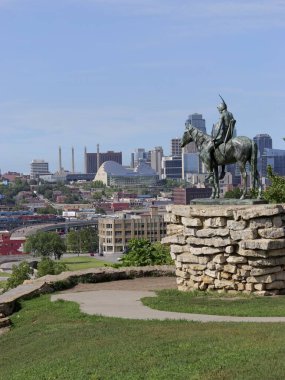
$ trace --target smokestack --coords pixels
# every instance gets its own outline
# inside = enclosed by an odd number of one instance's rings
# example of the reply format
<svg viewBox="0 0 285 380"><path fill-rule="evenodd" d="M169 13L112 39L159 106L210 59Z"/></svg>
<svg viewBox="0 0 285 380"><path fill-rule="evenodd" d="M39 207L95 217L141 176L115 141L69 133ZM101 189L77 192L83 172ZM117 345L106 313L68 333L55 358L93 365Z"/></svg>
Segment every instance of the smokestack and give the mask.
<svg viewBox="0 0 285 380"><path fill-rule="evenodd" d="M75 173L74 156L74 147L72 147L72 173Z"/></svg>
<svg viewBox="0 0 285 380"><path fill-rule="evenodd" d="M97 172L98 172L100 164L100 161L99 163L100 159L99 146L99 144L97 144Z"/></svg>
<svg viewBox="0 0 285 380"><path fill-rule="evenodd" d="M61 150L61 146L59 146L59 173L63 172L62 171L62 159Z"/></svg>
<svg viewBox="0 0 285 380"><path fill-rule="evenodd" d="M87 149L85 145L84 152L84 171L86 175L87 173Z"/></svg>

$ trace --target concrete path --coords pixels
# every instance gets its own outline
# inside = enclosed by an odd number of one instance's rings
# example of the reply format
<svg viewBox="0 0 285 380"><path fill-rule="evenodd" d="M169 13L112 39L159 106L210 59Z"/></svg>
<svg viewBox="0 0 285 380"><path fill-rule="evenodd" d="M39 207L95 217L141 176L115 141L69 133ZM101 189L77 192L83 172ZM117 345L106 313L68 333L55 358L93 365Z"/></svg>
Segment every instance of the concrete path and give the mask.
<svg viewBox="0 0 285 380"><path fill-rule="evenodd" d="M140 299L144 297L153 297L157 295L153 291L125 290L94 290L92 291L64 293L50 296L52 301L60 300L73 301L79 303L82 312L93 315L95 314L110 317L116 317L130 319L137 319L150 320L148 319L165 320L169 319L174 320L185 320L201 322L259 322L268 323L285 322L285 317L242 317L224 316L208 315L161 311L148 308L141 303Z"/></svg>

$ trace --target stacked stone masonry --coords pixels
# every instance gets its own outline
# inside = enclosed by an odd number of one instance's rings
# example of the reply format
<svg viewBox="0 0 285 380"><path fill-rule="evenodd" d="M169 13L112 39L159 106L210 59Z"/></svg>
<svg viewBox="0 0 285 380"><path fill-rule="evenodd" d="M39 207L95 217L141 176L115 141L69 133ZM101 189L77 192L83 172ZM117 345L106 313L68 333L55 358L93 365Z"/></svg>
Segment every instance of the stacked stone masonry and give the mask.
<svg viewBox="0 0 285 380"><path fill-rule="evenodd" d="M258 295L285 294L285 205L276 205L232 206L210 205L180 206L176 205L168 206L165 220L168 224L167 229L167 236L161 241L165 244L169 244L171 248L171 255L175 262L178 289L183 291L194 290L212 290L232 292L254 293Z"/></svg>

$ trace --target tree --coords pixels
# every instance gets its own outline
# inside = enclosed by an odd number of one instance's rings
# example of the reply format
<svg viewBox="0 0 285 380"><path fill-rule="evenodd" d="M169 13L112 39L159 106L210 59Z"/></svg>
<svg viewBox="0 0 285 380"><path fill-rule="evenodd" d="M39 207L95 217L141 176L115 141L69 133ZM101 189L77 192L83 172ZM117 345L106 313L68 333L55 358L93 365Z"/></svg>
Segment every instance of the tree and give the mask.
<svg viewBox="0 0 285 380"><path fill-rule="evenodd" d="M172 261L169 250L169 247L163 246L159 242L153 243L146 239L131 239L128 243L127 253L124 254L120 262L122 266L138 266L155 265L172 264Z"/></svg>
<svg viewBox="0 0 285 380"><path fill-rule="evenodd" d="M47 207L37 209L37 213L40 214L53 214L57 215L58 212L57 209L56 209L50 205L46 206Z"/></svg>
<svg viewBox="0 0 285 380"><path fill-rule="evenodd" d="M263 195L266 200L271 203L284 203L285 201L285 178L274 173L270 164L267 168L267 175L271 182L271 187L270 185L266 191L265 191Z"/></svg>
<svg viewBox="0 0 285 380"><path fill-rule="evenodd" d="M38 264L37 271L38 269L37 277L41 277L49 274L54 275L60 274L62 272L67 270L68 269L66 265L66 264L60 262L56 262L52 260L48 257L44 257Z"/></svg>
<svg viewBox="0 0 285 380"><path fill-rule="evenodd" d="M25 260L18 265L13 265L12 269L12 273L10 277L8 279L6 284L5 289L6 290L17 287L18 285L22 284L25 280L29 279L31 274L32 274L32 270L28 263Z"/></svg>
<svg viewBox="0 0 285 380"><path fill-rule="evenodd" d="M98 235L96 231L92 228L91 227L87 227L78 231L73 230L68 233L66 239L66 243L68 251L73 252L81 253L94 252L98 249L99 242L98 239Z"/></svg>
<svg viewBox="0 0 285 380"><path fill-rule="evenodd" d="M55 259L59 259L66 250L65 244L63 240L57 233L53 232L37 232L36 234L29 236L24 246L25 252L32 252L36 256L51 257L53 254Z"/></svg>

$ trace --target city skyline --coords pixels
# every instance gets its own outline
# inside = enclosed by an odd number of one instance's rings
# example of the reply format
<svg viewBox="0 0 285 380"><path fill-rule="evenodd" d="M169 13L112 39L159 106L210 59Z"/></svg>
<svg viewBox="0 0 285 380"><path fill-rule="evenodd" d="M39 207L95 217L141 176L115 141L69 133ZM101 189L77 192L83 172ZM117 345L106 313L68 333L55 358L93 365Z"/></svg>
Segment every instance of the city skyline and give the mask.
<svg viewBox="0 0 285 380"><path fill-rule="evenodd" d="M98 143L102 152L110 150L123 152L123 164L129 164L131 154L137 146L152 150L156 146L162 146L168 155L170 139L182 136L188 114L201 113L205 119L208 134L219 116L216 106L220 101L218 94L222 95L236 118L238 134L253 138L257 134L267 133L272 137L274 149L285 149L283 128L285 116L282 112L285 98L284 50L285 4L280 1L204 1L140 0L135 2L128 0L60 0L56 2L29 0L0 0L0 46L2 53L0 64L0 126L1 130L0 161L1 172L12 170L28 173L32 159L45 159L53 172L58 168L58 145L62 146L63 167L71 170L71 146L75 151L76 171L84 171L84 147L94 153Z"/></svg>

